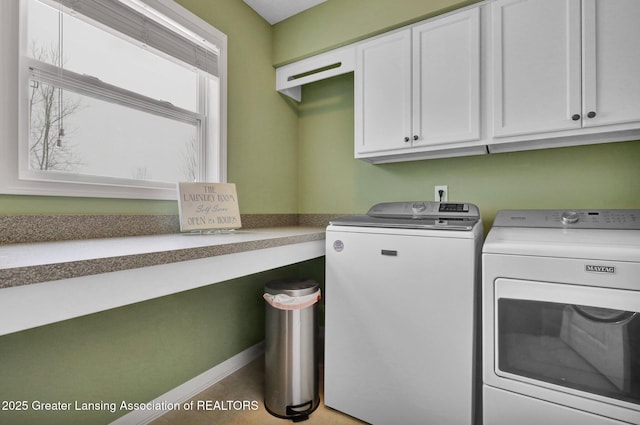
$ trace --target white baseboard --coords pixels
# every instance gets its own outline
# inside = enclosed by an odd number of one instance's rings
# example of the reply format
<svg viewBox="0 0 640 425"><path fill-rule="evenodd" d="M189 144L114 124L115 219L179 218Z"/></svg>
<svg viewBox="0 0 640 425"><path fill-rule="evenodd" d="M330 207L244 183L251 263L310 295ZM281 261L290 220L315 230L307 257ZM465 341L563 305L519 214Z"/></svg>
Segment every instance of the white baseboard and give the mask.
<svg viewBox="0 0 640 425"><path fill-rule="evenodd" d="M182 403L192 398L209 387L236 371L250 363L264 353L264 342L260 342L227 360L171 390L151 401L151 403L163 403L167 404ZM112 425L146 425L168 412L170 410L135 410L110 423Z"/></svg>

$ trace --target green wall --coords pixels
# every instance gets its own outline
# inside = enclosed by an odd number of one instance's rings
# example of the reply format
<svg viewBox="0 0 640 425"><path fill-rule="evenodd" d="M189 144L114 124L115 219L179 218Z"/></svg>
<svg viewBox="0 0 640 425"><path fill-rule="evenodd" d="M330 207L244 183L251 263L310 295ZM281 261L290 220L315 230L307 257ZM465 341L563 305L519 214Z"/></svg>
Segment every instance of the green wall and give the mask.
<svg viewBox="0 0 640 425"><path fill-rule="evenodd" d="M177 201L126 200L122 199L90 198L39 196L7 195L0 194L0 215L61 215L84 214L110 214L135 215L139 214L160 215L178 215Z"/></svg>

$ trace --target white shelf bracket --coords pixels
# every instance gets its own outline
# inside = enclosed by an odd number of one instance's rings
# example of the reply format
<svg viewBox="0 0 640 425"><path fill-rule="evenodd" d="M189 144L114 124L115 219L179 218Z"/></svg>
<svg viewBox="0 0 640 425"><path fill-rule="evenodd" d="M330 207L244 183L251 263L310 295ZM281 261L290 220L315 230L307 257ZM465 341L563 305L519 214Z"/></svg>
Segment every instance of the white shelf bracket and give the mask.
<svg viewBox="0 0 640 425"><path fill-rule="evenodd" d="M355 45L350 45L283 66L276 69L276 90L281 93L299 102L301 101L301 86L313 82L354 71L355 65Z"/></svg>

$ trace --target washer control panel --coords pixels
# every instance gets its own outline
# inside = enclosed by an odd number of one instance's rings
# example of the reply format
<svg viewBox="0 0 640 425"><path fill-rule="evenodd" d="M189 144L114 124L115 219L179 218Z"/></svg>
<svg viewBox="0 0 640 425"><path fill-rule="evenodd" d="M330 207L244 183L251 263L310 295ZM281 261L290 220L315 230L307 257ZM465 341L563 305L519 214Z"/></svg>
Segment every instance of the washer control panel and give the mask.
<svg viewBox="0 0 640 425"><path fill-rule="evenodd" d="M380 203L371 207L367 213L367 216L383 218L426 218L457 217L468 218L479 217L479 211L475 205L467 203L445 202L418 201L412 202L396 202Z"/></svg>
<svg viewBox="0 0 640 425"><path fill-rule="evenodd" d="M357 215L342 217L330 221L331 225L415 229L427 229L471 231L481 220L477 205L467 203L420 201L412 202L398 202L380 203L371 207L366 215Z"/></svg>
<svg viewBox="0 0 640 425"><path fill-rule="evenodd" d="M577 210L505 210L499 211L493 224L494 227L514 227L547 228L605 229L634 230L640 230L640 209L625 209L589 210L579 209Z"/></svg>

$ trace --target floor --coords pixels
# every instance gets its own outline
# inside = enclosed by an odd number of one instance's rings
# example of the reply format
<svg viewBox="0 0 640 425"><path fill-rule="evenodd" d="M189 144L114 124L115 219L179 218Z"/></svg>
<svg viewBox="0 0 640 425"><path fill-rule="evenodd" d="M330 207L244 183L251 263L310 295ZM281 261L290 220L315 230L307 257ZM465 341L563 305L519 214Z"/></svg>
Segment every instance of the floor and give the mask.
<svg viewBox="0 0 640 425"><path fill-rule="evenodd" d="M176 411L170 412L153 421L150 425L223 425L227 424L240 425L281 425L292 424L292 421L275 417L266 411L263 400L264 374L264 356L259 358L201 393L192 399L196 402L199 400L212 403L218 402L223 403L229 401L250 401L257 402L258 406L257 410L221 410L207 411L203 409L199 411ZM308 420L299 423L306 425L361 425L365 423L349 416L323 406L322 379L321 381L320 395L321 399L319 407L311 414Z"/></svg>

